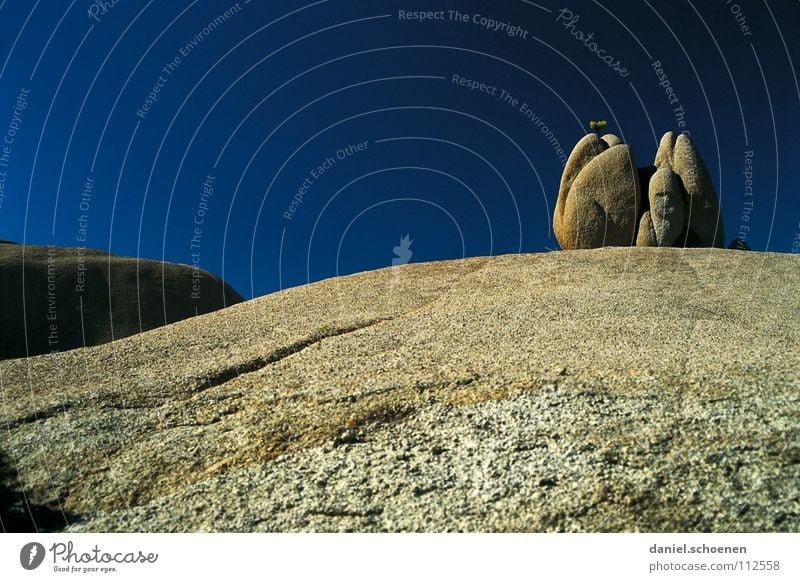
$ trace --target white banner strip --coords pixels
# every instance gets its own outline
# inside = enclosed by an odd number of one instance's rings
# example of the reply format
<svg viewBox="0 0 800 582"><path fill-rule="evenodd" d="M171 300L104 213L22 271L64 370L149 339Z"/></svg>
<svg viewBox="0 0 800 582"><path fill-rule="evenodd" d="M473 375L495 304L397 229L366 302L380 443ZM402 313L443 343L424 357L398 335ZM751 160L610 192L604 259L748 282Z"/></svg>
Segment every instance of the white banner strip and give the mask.
<svg viewBox="0 0 800 582"><path fill-rule="evenodd" d="M328 534L0 534L0 570L3 580L97 579L106 580L182 580L194 575L204 580L296 580L315 579L329 581L440 580L588 580L638 581L695 580L800 580L799 558L800 534Z"/></svg>

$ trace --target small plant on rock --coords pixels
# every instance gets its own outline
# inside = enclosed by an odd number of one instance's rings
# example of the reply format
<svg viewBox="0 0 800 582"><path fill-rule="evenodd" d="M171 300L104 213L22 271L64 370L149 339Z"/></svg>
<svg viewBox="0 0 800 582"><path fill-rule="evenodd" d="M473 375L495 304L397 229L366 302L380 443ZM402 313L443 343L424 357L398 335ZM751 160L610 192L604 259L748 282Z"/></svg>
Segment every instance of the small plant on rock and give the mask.
<svg viewBox="0 0 800 582"><path fill-rule="evenodd" d="M315 335L322 338L327 337L333 335L335 328L332 324L327 323L320 326L317 330Z"/></svg>

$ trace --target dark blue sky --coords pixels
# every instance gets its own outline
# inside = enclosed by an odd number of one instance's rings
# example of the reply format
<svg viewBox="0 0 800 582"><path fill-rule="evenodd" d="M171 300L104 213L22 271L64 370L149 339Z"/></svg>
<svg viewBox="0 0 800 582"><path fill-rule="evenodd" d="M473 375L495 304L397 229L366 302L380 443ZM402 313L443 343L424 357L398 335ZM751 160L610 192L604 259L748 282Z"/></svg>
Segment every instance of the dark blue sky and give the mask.
<svg viewBox="0 0 800 582"><path fill-rule="evenodd" d="M116 2L7 0L0 2L0 140L0 187L0 238L39 244L85 245L121 254L193 263L221 275L247 297L321 278L391 265L401 236L411 235L412 262L558 248L549 226L563 163L555 140L568 152L594 119L608 119L608 128L633 146L639 166L652 164L658 138L667 130L689 130L709 168L723 207L727 241L743 235L754 249L789 252L800 230L800 92L794 63L800 63L800 3L796 0L688 1L481 1L166 1L120 0ZM658 60L677 101L671 104L652 63ZM752 160L753 198L745 197L745 158ZM474 90L453 81L453 76L487 85ZM414 11L433 11L431 20L412 20ZM594 34L587 44L571 32ZM592 49L614 58L609 66Z"/></svg>

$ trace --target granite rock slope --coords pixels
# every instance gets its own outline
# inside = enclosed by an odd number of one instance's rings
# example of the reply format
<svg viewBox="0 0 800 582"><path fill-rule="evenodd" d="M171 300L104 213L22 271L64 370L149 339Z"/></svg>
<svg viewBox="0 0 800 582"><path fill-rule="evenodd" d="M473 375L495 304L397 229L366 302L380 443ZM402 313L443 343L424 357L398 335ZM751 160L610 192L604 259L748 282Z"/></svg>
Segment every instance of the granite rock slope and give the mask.
<svg viewBox="0 0 800 582"><path fill-rule="evenodd" d="M333 279L277 293L108 344L68 352L0 363L2 445L16 462L29 499L79 517L69 531L796 531L800 530L800 349L800 295L787 292L800 284L799 257L725 250L631 247L495 257L410 265Z"/></svg>

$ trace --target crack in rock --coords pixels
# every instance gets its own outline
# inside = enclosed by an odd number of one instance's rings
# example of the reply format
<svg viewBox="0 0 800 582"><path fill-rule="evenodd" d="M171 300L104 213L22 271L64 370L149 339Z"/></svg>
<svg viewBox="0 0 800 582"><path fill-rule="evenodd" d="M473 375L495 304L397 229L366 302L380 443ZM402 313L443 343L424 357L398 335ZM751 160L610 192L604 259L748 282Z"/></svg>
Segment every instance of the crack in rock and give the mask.
<svg viewBox="0 0 800 582"><path fill-rule="evenodd" d="M377 507L375 508L369 508L363 511L332 508L334 509L325 509L309 510L306 515L314 515L334 518L347 517L367 518L380 516L384 511L382 507Z"/></svg>
<svg viewBox="0 0 800 582"><path fill-rule="evenodd" d="M325 339L343 335L367 328L379 323L393 319L395 317L385 317L370 320L357 324L339 328L323 329L301 340L275 350L268 354L206 375L202 383L196 390L204 390L219 386L241 375L255 372L300 352L313 345L317 344Z"/></svg>
<svg viewBox="0 0 800 582"><path fill-rule="evenodd" d="M15 429L25 424L30 424L56 416L60 414L65 413L75 405L75 401L69 401L32 412L26 416L11 420L6 423L7 430Z"/></svg>

